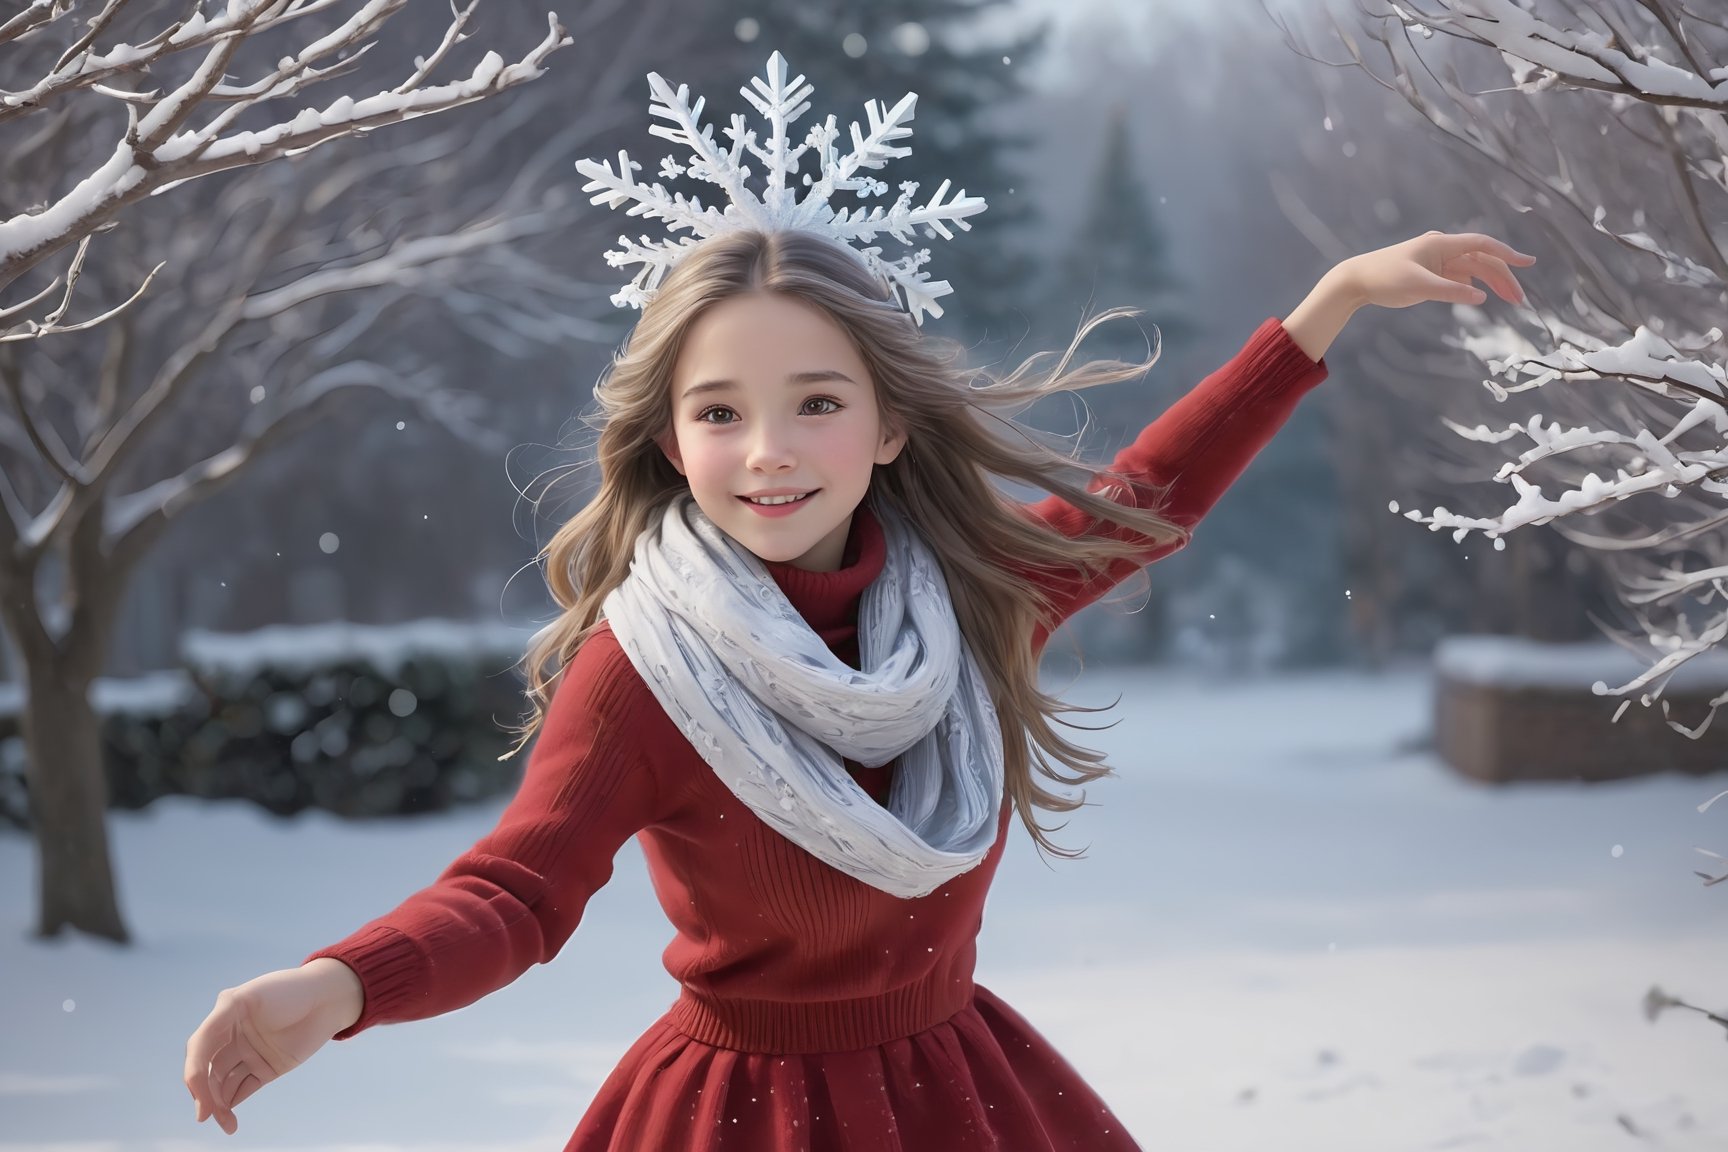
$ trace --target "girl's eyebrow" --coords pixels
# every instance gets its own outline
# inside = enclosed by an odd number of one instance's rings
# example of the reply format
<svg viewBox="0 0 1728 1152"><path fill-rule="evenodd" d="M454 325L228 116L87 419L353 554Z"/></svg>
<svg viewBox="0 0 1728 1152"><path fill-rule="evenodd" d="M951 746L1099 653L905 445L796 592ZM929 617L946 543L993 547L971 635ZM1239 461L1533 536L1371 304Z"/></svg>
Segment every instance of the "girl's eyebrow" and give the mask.
<svg viewBox="0 0 1728 1152"><path fill-rule="evenodd" d="M839 371L830 369L796 372L784 380L789 386L796 386L835 381L856 384L850 377ZM704 393L730 390L737 386L735 381L727 379L717 379L694 384L683 392L681 399Z"/></svg>

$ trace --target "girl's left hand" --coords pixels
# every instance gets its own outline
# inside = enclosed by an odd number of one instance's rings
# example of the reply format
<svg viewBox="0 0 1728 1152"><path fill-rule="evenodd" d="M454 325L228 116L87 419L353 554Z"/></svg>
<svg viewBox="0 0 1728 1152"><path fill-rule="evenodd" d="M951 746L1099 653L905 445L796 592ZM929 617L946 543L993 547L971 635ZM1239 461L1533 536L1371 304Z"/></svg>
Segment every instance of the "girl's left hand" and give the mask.
<svg viewBox="0 0 1728 1152"><path fill-rule="evenodd" d="M1402 243L1349 258L1332 269L1359 304L1372 304L1389 308L1402 308L1429 301L1478 304L1485 302L1487 294L1470 283L1476 278L1510 303L1524 304L1525 295L1508 265L1530 266L1536 260L1483 233L1449 234L1433 231Z"/></svg>

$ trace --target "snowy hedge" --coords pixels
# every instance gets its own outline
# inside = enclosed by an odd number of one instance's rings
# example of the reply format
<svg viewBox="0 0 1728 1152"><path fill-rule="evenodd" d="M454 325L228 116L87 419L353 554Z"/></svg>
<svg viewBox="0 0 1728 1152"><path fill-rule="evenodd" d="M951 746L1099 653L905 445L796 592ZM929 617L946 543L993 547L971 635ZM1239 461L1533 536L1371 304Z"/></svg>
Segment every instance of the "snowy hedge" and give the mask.
<svg viewBox="0 0 1728 1152"><path fill-rule="evenodd" d="M285 816L312 807L355 818L433 811L499 794L513 786L520 760L498 761L512 742L507 727L523 714L522 682L513 668L527 642L525 630L423 620L402 626L329 625L273 628L247 634L190 633L183 642L183 669L128 681L98 681L92 694L102 725L111 807L138 809L166 794L247 800ZM0 684L0 817L22 827L28 823L18 689Z"/></svg>

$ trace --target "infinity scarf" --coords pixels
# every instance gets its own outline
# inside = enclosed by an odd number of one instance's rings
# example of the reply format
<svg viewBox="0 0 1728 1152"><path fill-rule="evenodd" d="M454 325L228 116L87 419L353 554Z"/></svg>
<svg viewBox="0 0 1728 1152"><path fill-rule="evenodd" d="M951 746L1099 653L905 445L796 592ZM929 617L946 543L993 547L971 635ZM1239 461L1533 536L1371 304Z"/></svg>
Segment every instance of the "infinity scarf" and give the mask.
<svg viewBox="0 0 1728 1152"><path fill-rule="evenodd" d="M884 569L862 595L858 623L860 669L841 662L791 604L757 557L718 528L688 494L682 494L636 539L630 575L603 601L602 611L628 658L681 731L726 787L773 829L833 867L896 897L918 898L979 864L994 841L1004 790L1003 750L997 714L984 678L958 627L945 578L930 547L900 515L884 507L876 513L887 545ZM884 810L847 773L842 757L875 768L901 756Z"/></svg>

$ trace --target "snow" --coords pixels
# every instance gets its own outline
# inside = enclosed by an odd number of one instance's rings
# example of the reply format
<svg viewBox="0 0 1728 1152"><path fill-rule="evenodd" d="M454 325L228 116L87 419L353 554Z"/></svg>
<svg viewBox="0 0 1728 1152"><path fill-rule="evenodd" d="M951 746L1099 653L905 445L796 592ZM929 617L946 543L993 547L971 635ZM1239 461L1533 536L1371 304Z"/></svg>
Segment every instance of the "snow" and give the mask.
<svg viewBox="0 0 1728 1152"><path fill-rule="evenodd" d="M1593 225L1596 230L1634 247L1658 256L1664 263L1664 279L1691 287L1718 287L1724 283L1714 271L1688 258L1668 251L1645 232L1617 233L1603 225L1607 208L1598 205L1593 216Z"/></svg>
<svg viewBox="0 0 1728 1152"><path fill-rule="evenodd" d="M488 52L467 79L405 92L383 92L359 101L342 95L327 110L304 109L290 122L224 137L219 134L231 118L224 114L202 129L177 133L145 155L123 140L105 163L45 210L0 219L0 266L54 243L78 238L103 204L119 200L154 178L156 194L178 185L182 180L161 178L161 170L196 154L202 164L235 164L273 148L284 148L283 155L294 155L327 139L323 130L377 118L391 123L437 112L493 94L543 74L542 62L551 52L571 42L552 14L548 14L549 34L522 61L506 66L498 53ZM122 43L104 57L80 56L66 68L86 71L115 62L144 67L160 56L250 20L255 10L275 0L234 0L226 16L210 20L195 11L168 40L146 50ZM140 118L135 135L147 141L174 119L199 90L198 73ZM69 74L55 73L43 78L33 89L3 94L8 105L31 101L61 85ZM392 0L371 0L353 20L396 7ZM213 67L218 57L207 56L200 69ZM309 135L317 137L308 144L295 138Z"/></svg>
<svg viewBox="0 0 1728 1152"><path fill-rule="evenodd" d="M181 25L174 35L169 38L168 44L173 47L180 47L205 37L212 29L207 26L207 21L202 12L194 11ZM227 22L218 20L217 25L219 26ZM230 13L229 20L233 19L235 14Z"/></svg>
<svg viewBox="0 0 1728 1152"><path fill-rule="evenodd" d="M106 162L58 200L39 213L23 213L0 221L0 263L36 249L71 230L103 201L119 199L146 179L145 170L135 164L132 149L123 143L117 146Z"/></svg>
<svg viewBox="0 0 1728 1152"><path fill-rule="evenodd" d="M394 5L393 0L370 0L324 36L311 42L296 55L299 64L308 66L352 43L362 35L364 30L382 24L389 16Z"/></svg>
<svg viewBox="0 0 1728 1152"><path fill-rule="evenodd" d="M188 632L182 642L182 658L201 671L249 679L259 668L272 668L291 674L305 674L348 659L364 661L389 677L399 676L404 663L419 656L463 660L475 654L507 664L522 657L533 631L506 626L441 620L418 620L400 625L363 625L341 622L312 625L275 626L243 633Z"/></svg>
<svg viewBox="0 0 1728 1152"><path fill-rule="evenodd" d="M1089 858L1045 864L1016 822L981 935L978 977L1044 1030L1149 1150L1383 1152L1429 1149L1716 1152L1728 1141L1728 1051L1720 1028L1680 1011L1646 1022L1640 1004L1651 985L1709 1007L1726 1001L1724 890L1698 884L1696 846L1728 846L1724 807L1697 812L1723 782L1658 776L1604 785L1480 786L1454 776L1412 744L1427 724L1432 683L1420 670L1229 682L1152 672L1047 675L1047 687L1082 705L1123 700L1108 716L1074 718L1116 727L1077 735L1108 752L1122 776L1098 785L1056 838ZM26 839L0 832L0 1098L0 1152L211 1148L469 1152L560 1148L606 1072L676 994L658 959L669 935L634 843L561 956L476 1005L432 1021L385 1027L323 1048L311 1062L240 1106L237 1137L195 1123L180 1074L185 1042L221 988L287 965L390 908L491 827L504 801L462 812L370 826L317 815L284 822L241 806L173 799L111 820L131 949L81 939L30 943L34 866Z"/></svg>
<svg viewBox="0 0 1728 1152"><path fill-rule="evenodd" d="M1650 670L1653 660L1643 659L1608 641L1562 644L1537 643L1511 636L1449 636L1435 648L1435 667L1448 678L1469 683L1513 687L1589 690L1595 682L1620 683L1638 678ZM1667 690L1719 691L1728 687L1728 652L1709 651L1690 658L1666 683Z"/></svg>
<svg viewBox="0 0 1728 1152"><path fill-rule="evenodd" d="M537 65L506 67L497 53L488 51L468 78L402 92L386 91L358 100L347 94L337 98L327 109L303 108L290 120L256 131L244 131L213 139L206 133L190 131L177 134L155 150L159 161L177 160L201 148L200 160L212 163L226 161L241 155L255 156L263 149L293 143L294 138L376 118L403 120L452 107L540 74Z"/></svg>
<svg viewBox="0 0 1728 1152"><path fill-rule="evenodd" d="M1659 59L1654 48L1638 45L1640 60L1613 46L1604 32L1567 30L1538 18L1514 0L1472 0L1467 4L1447 4L1442 12L1424 14L1422 18L1429 25L1458 27L1507 54L1545 69L1611 87L1625 86L1652 95L1707 102L1728 99L1728 83L1711 83L1714 74L1707 78ZM1408 26L1416 18L1407 12L1397 12Z"/></svg>
<svg viewBox="0 0 1728 1152"><path fill-rule="evenodd" d="M1413 508L1402 515L1435 531L1449 528L1460 541L1473 529L1495 536L1650 492L1672 496L1685 486L1718 493L1721 485L1710 477L1728 463L1728 449L1719 442L1728 431L1728 408L1717 397L1728 395L1728 366L1709 364L1682 354L1708 347L1721 339L1722 331L1713 327L1694 343L1671 342L1643 325L1623 343L1611 347L1575 332L1568 336L1573 343L1599 346L1582 350L1565 343L1542 357L1515 330L1503 325L1465 336L1461 343L1494 373L1514 380L1522 372L1532 378L1505 387L1492 380L1483 381L1498 399L1547 384L1565 372L1580 380L1622 376L1673 401L1683 397L1667 390L1669 381L1709 394L1691 399L1691 390L1673 426L1660 435L1642 427L1633 434L1545 423L1540 413L1499 433L1481 424L1471 428L1446 420L1452 432L1475 442L1500 443L1517 436L1527 437L1536 446L1502 465L1493 479L1512 486L1519 498L1496 516L1465 516L1437 506L1430 515ZM1635 449L1626 462L1640 470L1617 469L1611 479L1592 473L1551 497L1522 474L1530 465L1586 448ZM1671 448L1681 435L1705 424L1715 433L1716 446L1696 450Z"/></svg>
<svg viewBox="0 0 1728 1152"><path fill-rule="evenodd" d="M197 695L197 687L185 672L167 671L134 678L118 679L99 678L92 684L91 697L100 713L121 712L136 716L168 715L176 711ZM0 715L17 716L24 704L23 688L15 683L0 683Z"/></svg>

